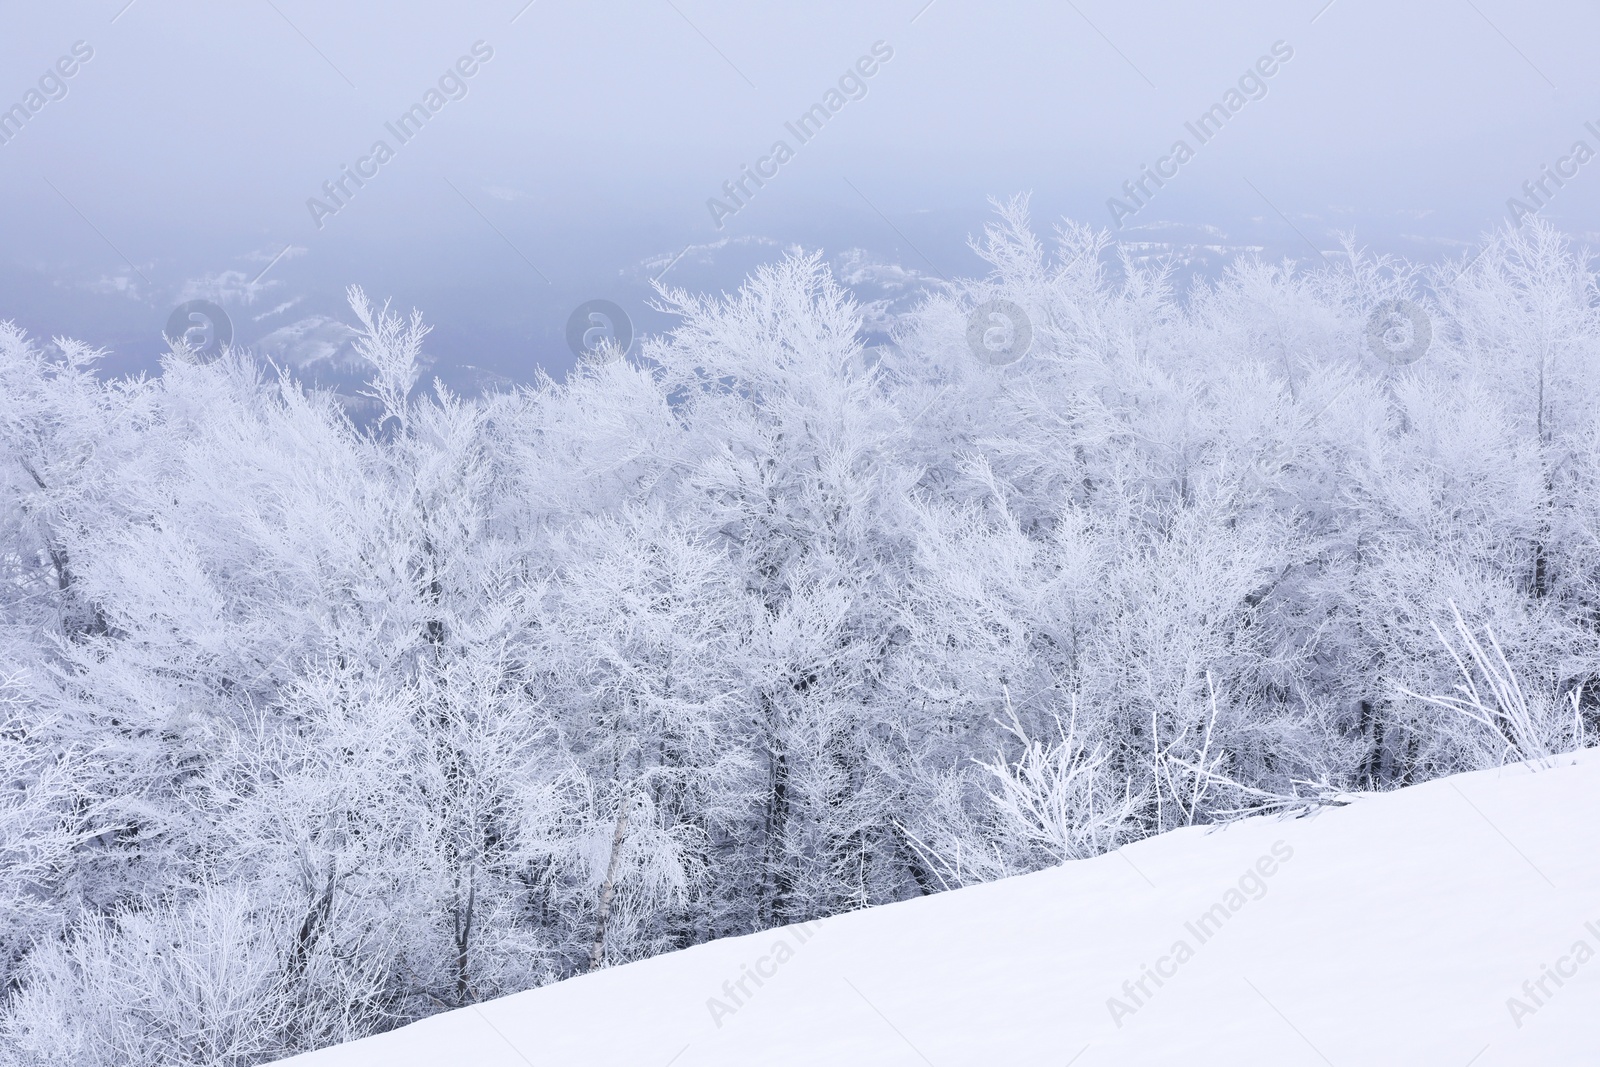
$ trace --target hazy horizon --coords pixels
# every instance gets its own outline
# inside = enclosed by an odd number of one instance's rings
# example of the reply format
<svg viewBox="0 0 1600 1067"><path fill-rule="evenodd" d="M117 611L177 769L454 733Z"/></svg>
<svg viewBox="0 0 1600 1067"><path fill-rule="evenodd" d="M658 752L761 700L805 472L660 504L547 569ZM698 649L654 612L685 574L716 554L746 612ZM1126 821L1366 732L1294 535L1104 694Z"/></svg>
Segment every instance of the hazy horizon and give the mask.
<svg viewBox="0 0 1600 1067"><path fill-rule="evenodd" d="M1355 1L1239 5L1225 17L1168 3L1138 14L1105 3L972 5L946 0L752 10L681 0L577 6L521 0L396 11L262 0L223 10L196 3L113 0L64 8L11 10L0 50L0 192L10 207L0 228L0 313L39 335L69 334L116 350L108 369L153 367L172 308L196 296L222 303L241 343L313 362L350 283L428 315L437 370L458 385L526 378L572 364L563 337L568 313L587 299L615 300L647 331L669 321L647 307L652 277L700 291L735 288L750 269L794 246L819 249L871 300L906 300L924 279L983 272L965 243L990 219L989 198L1029 192L1041 234L1063 217L1102 227L1144 251L1205 249L1212 270L1235 248L1309 261L1350 233L1364 246L1431 262L1463 251L1512 217L1508 200L1545 181L1543 216L1582 240L1594 235L1600 185L1585 161L1557 188L1546 175L1582 140L1600 149L1597 77L1579 49L1600 27L1597 12L1573 3L1529 10L1460 0L1390 10ZM831 109L822 129L794 125L815 106ZM1217 105L1232 109L1221 129L1195 125ZM425 109L415 128L394 125L416 105ZM793 157L763 164L782 140ZM1193 157L1163 164L1183 140Z"/></svg>

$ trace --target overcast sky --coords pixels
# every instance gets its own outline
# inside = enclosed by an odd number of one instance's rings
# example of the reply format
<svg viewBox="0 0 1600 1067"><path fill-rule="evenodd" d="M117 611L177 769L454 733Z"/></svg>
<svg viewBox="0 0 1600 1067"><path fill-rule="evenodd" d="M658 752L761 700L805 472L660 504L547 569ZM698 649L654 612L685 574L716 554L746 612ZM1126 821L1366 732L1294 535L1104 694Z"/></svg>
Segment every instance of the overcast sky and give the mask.
<svg viewBox="0 0 1600 1067"><path fill-rule="evenodd" d="M160 325L177 302L199 294L223 302L242 342L314 338L339 317L340 290L351 281L429 314L438 358L513 379L570 362L561 339L569 311L589 297L614 299L659 329L643 303L651 276L698 288L730 288L750 266L796 242L823 250L876 297L921 277L979 271L963 242L984 223L987 196L1030 192L1041 229L1063 215L1116 229L1118 239L1262 247L1272 256L1314 257L1349 229L1367 244L1429 259L1460 250L1509 217L1507 201L1584 141L1600 152L1600 17L1594 4L1437 0L1209 4L942 0L737 4L707 0L455 0L447 4L290 0L98 0L55 4L0 3L0 110L20 104L28 117L0 128L0 313L41 334L67 333L116 347L129 367L160 349ZM1600 205L1600 158L1567 177L1542 211L1572 233L1593 239ZM1146 165L1174 174L1141 205L1122 192ZM758 165L772 176L734 202L722 187ZM803 141L785 124L832 102L826 123ZM425 124L402 141L387 124L433 102ZM1237 90L1221 132L1188 127ZM369 174L334 200L323 191L349 167ZM1114 220L1109 198L1138 211ZM1193 158L1171 160L1180 139Z"/></svg>

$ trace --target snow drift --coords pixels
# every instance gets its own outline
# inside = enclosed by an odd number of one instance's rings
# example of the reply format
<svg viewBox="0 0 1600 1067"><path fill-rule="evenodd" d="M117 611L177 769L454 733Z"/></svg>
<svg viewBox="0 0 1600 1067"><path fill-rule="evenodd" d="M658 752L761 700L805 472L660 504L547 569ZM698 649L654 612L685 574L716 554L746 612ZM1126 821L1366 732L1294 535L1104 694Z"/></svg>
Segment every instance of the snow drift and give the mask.
<svg viewBox="0 0 1600 1067"><path fill-rule="evenodd" d="M441 1015L382 1035L282 1062L300 1067L521 1067L527 1063L683 1067L746 1065L1174 1064L1576 1064L1592 1061L1600 1031L1600 826L1594 818L1600 761L1592 752L1543 772L1520 766L1455 776L1295 817L1260 817L1213 829L1187 828L1039 873L704 945Z"/></svg>

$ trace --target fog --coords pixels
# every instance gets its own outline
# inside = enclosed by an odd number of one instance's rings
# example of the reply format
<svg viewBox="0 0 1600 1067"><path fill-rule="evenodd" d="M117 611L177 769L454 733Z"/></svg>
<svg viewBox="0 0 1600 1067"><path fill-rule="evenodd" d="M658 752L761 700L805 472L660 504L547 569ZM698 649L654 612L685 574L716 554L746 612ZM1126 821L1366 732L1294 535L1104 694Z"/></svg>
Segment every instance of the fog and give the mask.
<svg viewBox="0 0 1600 1067"><path fill-rule="evenodd" d="M1512 197L1579 237L1595 231L1600 179L1571 152L1580 139L1600 149L1600 80L1585 46L1600 30L1593 5L1454 0L1397 5L1351 0L1234 4L1227 13L1186 4L900 2L740 5L689 0L419 4L109 0L65 5L6 5L0 47L0 110L20 105L0 127L0 314L41 335L69 334L111 348L110 372L153 367L172 308L195 297L219 303L233 320L235 340L296 366L314 367L340 346L348 283L428 314L435 372L463 388L560 372L574 360L563 337L571 310L590 298L615 300L644 331L671 325L648 306L653 278L694 289L722 290L794 244L821 250L884 324L929 281L982 270L965 243L988 219L988 197L1031 192L1036 223L1068 217L1107 227L1142 254L1172 251L1191 269L1213 271L1243 249L1308 261L1337 251L1341 235L1423 260L1467 254L1486 230L1513 222ZM1227 122L1193 126L1219 102ZM819 104L827 121L794 125ZM425 118L395 127L415 104Z"/></svg>

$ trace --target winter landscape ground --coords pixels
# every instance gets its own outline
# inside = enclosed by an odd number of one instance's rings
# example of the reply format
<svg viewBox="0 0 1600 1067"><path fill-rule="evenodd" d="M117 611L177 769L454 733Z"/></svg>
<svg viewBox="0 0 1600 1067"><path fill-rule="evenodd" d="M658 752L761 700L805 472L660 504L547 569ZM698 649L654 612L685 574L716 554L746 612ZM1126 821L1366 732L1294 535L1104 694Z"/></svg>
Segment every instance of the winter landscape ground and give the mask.
<svg viewBox="0 0 1600 1067"><path fill-rule="evenodd" d="M811 923L728 939L441 1015L385 1035L287 1061L295 1067L521 1067L526 1064L786 1065L1187 1064L1358 1065L1580 1065L1600 1057L1600 829L1594 817L1600 762L1589 752L1541 771L1521 766L1464 774L1388 793L1351 796L1309 815L1257 817L1217 829L1187 828L1046 871Z"/></svg>

